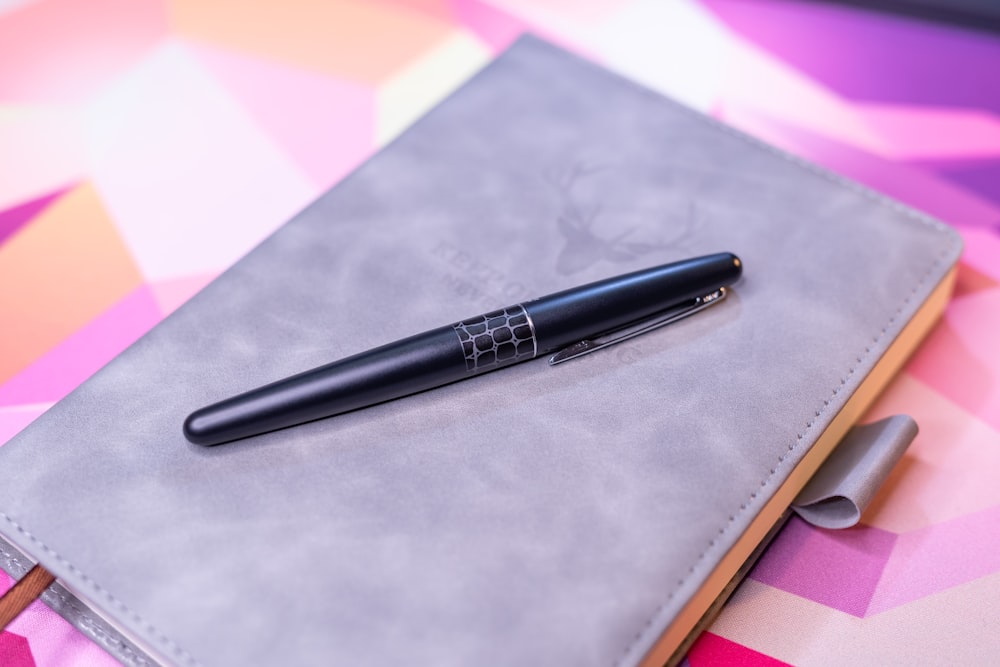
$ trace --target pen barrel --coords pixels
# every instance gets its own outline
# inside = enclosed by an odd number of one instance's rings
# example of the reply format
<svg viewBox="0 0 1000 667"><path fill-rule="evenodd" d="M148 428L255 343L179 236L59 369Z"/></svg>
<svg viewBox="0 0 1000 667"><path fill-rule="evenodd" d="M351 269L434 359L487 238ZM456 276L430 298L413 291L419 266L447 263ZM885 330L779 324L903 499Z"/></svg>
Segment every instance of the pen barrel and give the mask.
<svg viewBox="0 0 1000 667"><path fill-rule="evenodd" d="M547 296L522 304L533 322L539 354L544 354L647 318L661 311L708 294L737 280L742 273L742 262L733 253L718 253L677 262L600 281Z"/></svg>
<svg viewBox="0 0 1000 667"><path fill-rule="evenodd" d="M418 334L272 383L195 411L184 423L185 436L196 444L213 445L347 412L443 385L470 376L465 351L454 326L449 325Z"/></svg>
<svg viewBox="0 0 1000 667"><path fill-rule="evenodd" d="M441 327L334 362L241 394L193 412L184 423L185 437L195 444L214 445L344 413L423 391L538 356L645 319L664 310L709 294L739 279L742 269L741 261L732 253L720 253L665 265L585 285Z"/></svg>

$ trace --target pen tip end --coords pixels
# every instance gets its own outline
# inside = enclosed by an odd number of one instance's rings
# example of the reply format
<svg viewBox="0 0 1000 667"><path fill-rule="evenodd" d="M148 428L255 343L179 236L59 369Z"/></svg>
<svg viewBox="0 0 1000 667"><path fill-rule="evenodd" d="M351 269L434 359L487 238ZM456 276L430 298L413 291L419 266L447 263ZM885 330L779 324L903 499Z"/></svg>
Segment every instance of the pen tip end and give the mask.
<svg viewBox="0 0 1000 667"><path fill-rule="evenodd" d="M728 253L732 268L735 273L735 277L734 280L739 278L742 273L743 265L742 261L739 256L732 253Z"/></svg>
<svg viewBox="0 0 1000 667"><path fill-rule="evenodd" d="M186 418L183 424L182 430L185 437L188 441L194 444L205 446L216 444L210 428L206 428L207 425L201 417L200 411L195 411Z"/></svg>

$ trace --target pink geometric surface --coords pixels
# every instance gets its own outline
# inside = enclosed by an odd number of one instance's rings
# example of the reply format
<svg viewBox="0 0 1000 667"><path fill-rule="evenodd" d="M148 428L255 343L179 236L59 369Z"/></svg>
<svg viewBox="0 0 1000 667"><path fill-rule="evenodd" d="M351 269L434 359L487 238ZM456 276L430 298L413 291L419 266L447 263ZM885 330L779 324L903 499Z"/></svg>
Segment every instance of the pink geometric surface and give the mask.
<svg viewBox="0 0 1000 667"><path fill-rule="evenodd" d="M1000 160L994 159L986 160L962 160L940 164L941 173L946 177L961 186L979 194L1000 205L1000 193L996 193L996 183L1000 182Z"/></svg>
<svg viewBox="0 0 1000 667"><path fill-rule="evenodd" d="M1000 552L993 538L1000 535L1000 505L979 512L900 535L886 564L867 613L880 613L898 606L1000 571Z"/></svg>
<svg viewBox="0 0 1000 667"><path fill-rule="evenodd" d="M836 610L863 618L1000 571L1000 552L986 536L1000 534L1000 505L981 512L899 535L865 525L839 531L824 531L813 528L794 516L750 576L755 580L814 601Z"/></svg>
<svg viewBox="0 0 1000 667"><path fill-rule="evenodd" d="M39 405L21 405L10 407L0 407L0 447L23 429L46 410L50 404L41 404Z"/></svg>
<svg viewBox="0 0 1000 667"><path fill-rule="evenodd" d="M997 345L1000 340L1000 289L990 289L967 295L951 304L946 314L944 323L938 327L915 357L910 368L910 372L971 413L977 415L995 429L1000 430L1000 364ZM944 358L949 360L948 364L939 363Z"/></svg>
<svg viewBox="0 0 1000 667"><path fill-rule="evenodd" d="M860 110L861 118L891 145L886 156L898 159L945 159L955 157L970 159L1000 156L1000 116L982 111L970 109L923 108L883 105L864 105Z"/></svg>
<svg viewBox="0 0 1000 667"><path fill-rule="evenodd" d="M899 377L882 399L875 405L866 419L877 420L893 414L908 413L920 424L920 432L862 517L863 523L900 535L953 521L1000 505L1000 487L991 475L983 475L982 471L1000 470L1000 432L944 397L937 391L908 372Z"/></svg>
<svg viewBox="0 0 1000 667"><path fill-rule="evenodd" d="M993 574L880 613L860 618L750 579L746 580L730 601L711 631L739 644L795 665L993 665L997 654L994 632L1000 609L1000 574Z"/></svg>
<svg viewBox="0 0 1000 667"><path fill-rule="evenodd" d="M696 641L689 652L685 662L690 667L706 667L723 664L744 667L779 667L788 663L780 661L709 632L705 632Z"/></svg>
<svg viewBox="0 0 1000 667"><path fill-rule="evenodd" d="M889 143L864 121L857 106L799 70L793 64L779 59L761 45L733 36L729 37L740 66L728 69L725 84L726 95L718 101L726 118L734 117L760 121L766 119L771 124L781 126L789 124L879 154L889 149ZM769 95L761 95L761 90L767 90ZM789 100L796 100L794 105L788 104Z"/></svg>
<svg viewBox="0 0 1000 667"><path fill-rule="evenodd" d="M457 21L464 27L489 46L496 52L503 50L528 28L526 24L483 1L477 0L451 0L452 10Z"/></svg>
<svg viewBox="0 0 1000 667"><path fill-rule="evenodd" d="M752 110L731 106L724 106L722 116L724 120L789 151L807 155L814 161L836 172L849 175L855 180L955 225L995 228L1000 222L1000 205L962 187L924 167L887 159L866 150L785 122L761 115Z"/></svg>
<svg viewBox="0 0 1000 667"><path fill-rule="evenodd" d="M897 536L889 532L865 526L836 531L815 530L798 517L793 516L769 549L767 557L761 560L749 576L753 579L812 600L852 615L862 617L866 615L874 593L896 543Z"/></svg>
<svg viewBox="0 0 1000 667"><path fill-rule="evenodd" d="M1000 60L1000 42L993 33L910 19L879 12L860 12L848 5L777 0L701 0L702 4L713 9L720 20L741 36L752 41L838 95L861 102L884 102L919 107L953 106L996 110L1000 105L1000 69L989 65Z"/></svg>
<svg viewBox="0 0 1000 667"><path fill-rule="evenodd" d="M0 331L26 333L9 343L24 359L0 386L1 445L376 149L385 109L412 119L489 55L528 29L754 134L956 225L966 242L955 294L941 323L865 420L906 412L917 418L921 432L854 530L831 533L792 520L713 626L691 649L688 664L985 663L1000 653L1000 353L1000 136L1000 35L831 4L785 0L543 0L401 0L234 4L165 0L38 0L0 4L0 259L1 291L19 305L0 312ZM0 636L0 664L111 665L104 651L38 602ZM119 273L87 290L95 306L73 314L64 284L83 283L113 260ZM67 249L66 235L86 221L88 232ZM60 332L39 348L37 332Z"/></svg>
<svg viewBox="0 0 1000 667"><path fill-rule="evenodd" d="M84 180L87 172L87 146L83 120L75 109L51 106L25 108L0 104L0 155L6 159L0 159L0 210L13 207L64 187L68 184Z"/></svg>
<svg viewBox="0 0 1000 667"><path fill-rule="evenodd" d="M216 273L203 274L165 280L149 284L161 312L164 316L168 315L217 277Z"/></svg>
<svg viewBox="0 0 1000 667"><path fill-rule="evenodd" d="M31 649L26 638L8 631L2 631L0 634L0 663L9 667L35 667L36 664L31 652Z"/></svg>
<svg viewBox="0 0 1000 667"><path fill-rule="evenodd" d="M249 112L209 73L193 51L181 42L167 40L91 101L87 111L93 179L147 279L156 280L215 270L231 265L277 227L278 223L300 210L320 191L277 141L267 135Z"/></svg>
<svg viewBox="0 0 1000 667"><path fill-rule="evenodd" d="M223 85L262 128L266 134L283 148L308 175L313 183L324 189L345 175L369 153L374 137L372 122L374 111L374 91L359 84L208 46L191 43L188 48Z"/></svg>
<svg viewBox="0 0 1000 667"><path fill-rule="evenodd" d="M0 212L0 245L9 236L15 233L22 226L42 211L51 203L67 190L61 189Z"/></svg>
<svg viewBox="0 0 1000 667"><path fill-rule="evenodd" d="M963 230L963 238L966 244L964 249L962 262L979 272L992 278L994 282L990 287L996 287L1000 282L1000 241L1000 230L994 229L971 229Z"/></svg>
<svg viewBox="0 0 1000 667"><path fill-rule="evenodd" d="M62 398L162 319L163 315L149 286L142 286L107 311L62 342L26 369L0 386L0 406L53 402Z"/></svg>
<svg viewBox="0 0 1000 667"><path fill-rule="evenodd" d="M98 646L53 612L40 601L35 601L11 623L0 637L13 634L14 640L8 637L0 648L0 665L8 666L4 649L10 648L14 660L30 660L26 664L33 664L39 667L67 665L84 665L90 667L113 667L120 664ZM13 579L4 572L0 572L0 595L13 585ZM30 652L26 657L23 651L25 644L15 638L25 638Z"/></svg>
<svg viewBox="0 0 1000 667"><path fill-rule="evenodd" d="M78 102L123 72L159 39L167 34L166 12L158 0L48 0L30 4L5 16L0 24L0 103L57 103Z"/></svg>

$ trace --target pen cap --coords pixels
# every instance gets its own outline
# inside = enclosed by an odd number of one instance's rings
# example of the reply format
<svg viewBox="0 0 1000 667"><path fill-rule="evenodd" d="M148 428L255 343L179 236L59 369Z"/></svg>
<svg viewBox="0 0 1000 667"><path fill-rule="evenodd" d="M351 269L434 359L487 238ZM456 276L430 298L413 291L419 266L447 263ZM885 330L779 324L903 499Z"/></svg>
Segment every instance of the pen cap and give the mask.
<svg viewBox="0 0 1000 667"><path fill-rule="evenodd" d="M533 323L540 353L545 353L650 317L662 311L706 295L739 279L742 272L742 262L736 255L726 252L689 259L614 277L543 297L523 304Z"/></svg>

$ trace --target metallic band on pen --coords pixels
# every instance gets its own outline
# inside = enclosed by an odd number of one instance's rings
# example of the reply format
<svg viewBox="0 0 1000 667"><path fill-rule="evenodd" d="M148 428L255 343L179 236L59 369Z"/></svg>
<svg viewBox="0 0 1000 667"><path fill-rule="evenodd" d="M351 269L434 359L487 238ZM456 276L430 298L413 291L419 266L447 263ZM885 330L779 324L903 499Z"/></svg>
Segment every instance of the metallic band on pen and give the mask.
<svg viewBox="0 0 1000 667"><path fill-rule="evenodd" d="M518 304L456 323L453 327L463 347L467 371L478 372L533 358L537 355L537 342L533 323L522 305Z"/></svg>
<svg viewBox="0 0 1000 667"><path fill-rule="evenodd" d="M538 355L538 348L537 339L534 322L529 312L524 307L522 304L517 304L524 312L531 334L531 338L533 345L531 356L532 359Z"/></svg>

